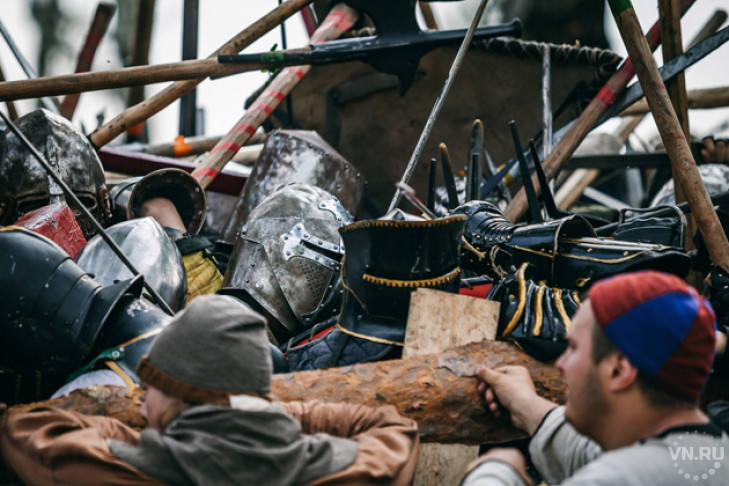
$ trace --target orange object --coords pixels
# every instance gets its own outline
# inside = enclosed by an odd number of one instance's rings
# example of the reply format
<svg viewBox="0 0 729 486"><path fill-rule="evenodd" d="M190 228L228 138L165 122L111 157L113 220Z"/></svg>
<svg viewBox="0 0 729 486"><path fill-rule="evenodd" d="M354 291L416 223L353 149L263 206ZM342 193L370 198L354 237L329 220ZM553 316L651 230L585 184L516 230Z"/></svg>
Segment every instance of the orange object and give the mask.
<svg viewBox="0 0 729 486"><path fill-rule="evenodd" d="M173 143L174 157L181 157L190 154L192 149L192 145L188 142L186 140L184 135L180 135L175 138Z"/></svg>
<svg viewBox="0 0 729 486"><path fill-rule="evenodd" d="M144 127L144 122L141 122L134 125L127 129L126 133L129 135L134 136L136 137L141 135L143 131Z"/></svg>

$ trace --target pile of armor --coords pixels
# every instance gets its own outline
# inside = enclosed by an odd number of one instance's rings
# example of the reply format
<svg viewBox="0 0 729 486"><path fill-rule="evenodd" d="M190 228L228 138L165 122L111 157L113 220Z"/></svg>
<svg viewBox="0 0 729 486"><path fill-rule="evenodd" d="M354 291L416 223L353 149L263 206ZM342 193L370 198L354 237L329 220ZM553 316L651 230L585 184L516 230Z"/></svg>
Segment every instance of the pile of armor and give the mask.
<svg viewBox="0 0 729 486"><path fill-rule="evenodd" d="M196 295L218 292L236 297L267 317L276 372L313 369L400 357L404 343L411 295L419 287L464 294L476 281L489 283L488 298L501 303L498 338L511 340L539 359L551 360L563 349L572 316L580 304L580 293L597 280L621 272L645 268L665 270L684 276L692 261L676 242L684 220L662 225L650 213L621 226L610 238L599 237L590 221L574 214L531 224L510 224L495 200L461 200L439 214L411 214L399 209L377 218L359 220L366 184L359 172L313 131L283 130L271 132L241 196L216 242L204 235L207 204L205 192L187 172L167 169L117 183L108 192L101 163L86 138L70 122L42 109L19 118L17 126L77 198L70 197L17 135L8 129L0 135L0 271L0 401L10 403L43 399L94 383L138 386L135 368L155 335ZM145 213L145 205L159 199L171 202L183 226L176 228L163 226ZM661 238L646 241L643 226L661 226ZM88 215L100 223L101 234Z"/></svg>

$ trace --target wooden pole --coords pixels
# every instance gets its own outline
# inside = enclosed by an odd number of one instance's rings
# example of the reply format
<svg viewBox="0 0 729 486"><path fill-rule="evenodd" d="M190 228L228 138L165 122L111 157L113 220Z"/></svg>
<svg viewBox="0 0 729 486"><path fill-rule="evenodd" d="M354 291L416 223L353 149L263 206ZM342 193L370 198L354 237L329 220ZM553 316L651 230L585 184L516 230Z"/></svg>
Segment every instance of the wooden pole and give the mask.
<svg viewBox="0 0 729 486"><path fill-rule="evenodd" d="M430 30L438 30L438 26L432 9L429 3L423 1L419 1L418 4L427 28Z"/></svg>
<svg viewBox="0 0 729 486"><path fill-rule="evenodd" d="M659 8L661 23L661 31L663 59L664 64L673 59L683 54L682 31L680 23L681 16L679 10L678 0L659 0ZM665 83L666 88L675 110L686 139L690 138L687 99L686 94L685 73L681 72Z"/></svg>
<svg viewBox="0 0 729 486"><path fill-rule="evenodd" d="M204 78L182 81L177 81L150 98L129 108L107 123L90 134L89 138L96 148L103 146L130 127L147 119L181 97L202 82ZM210 55L207 59L216 59L219 54L231 54L239 52L305 6L309 4L314 0L287 0L234 37Z"/></svg>
<svg viewBox="0 0 729 486"><path fill-rule="evenodd" d="M630 0L608 0L612 12L637 74L672 165L675 186L682 188L704 240L713 263L726 271L729 267L729 243L699 173L687 140L683 132L664 85L649 46L642 34L638 20Z"/></svg>
<svg viewBox="0 0 729 486"><path fill-rule="evenodd" d="M664 64L674 58L683 54L682 34L677 0L659 0L659 14L661 29L663 60ZM685 137L690 140L689 120L686 94L685 73L681 72L664 84ZM687 201L681 186L675 186L674 190L676 203ZM695 234L695 226L688 217L687 245L691 245L692 241L690 235Z"/></svg>
<svg viewBox="0 0 729 486"><path fill-rule="evenodd" d="M565 135L555 147L543 163L544 172L548 181L553 179L601 117L613 103L618 95L626 88L629 81L635 74L631 60L629 58L609 79L594 98L583 111ZM510 221L515 222L523 215L528 206L526 194L523 188L517 192L505 209L504 214ZM655 50L660 43L659 23L657 21L646 34L646 40L650 51ZM680 7L682 15L688 10L695 0L681 0ZM536 174L532 174L535 188L539 193L539 184Z"/></svg>
<svg viewBox="0 0 729 486"><path fill-rule="evenodd" d="M724 87L719 87L693 90L687 91L687 101L689 109L708 109L729 106L729 86ZM618 116L624 117L645 115L650 112L647 101L642 99L621 112Z"/></svg>
<svg viewBox="0 0 729 486"><path fill-rule="evenodd" d="M14 121L18 118L18 113L14 104L11 100L6 102L9 118ZM0 84L1 86L4 81L5 83L5 77L1 67L0 68Z"/></svg>
<svg viewBox="0 0 729 486"><path fill-rule="evenodd" d="M244 143L253 135L256 130L307 73L311 69L311 65L284 67L267 87L250 106L238 122L209 153L199 166L192 172L192 176L196 178L203 188L206 188ZM357 11L343 3L339 3L334 6L310 38L309 44L319 43L336 38L349 29L355 23L359 16Z"/></svg>
<svg viewBox="0 0 729 486"><path fill-rule="evenodd" d="M596 180L600 173L599 169L576 169L568 178L560 188L555 195L555 201L558 207L568 209L577 201L587 187ZM622 120L616 131L617 137L621 144L625 144L629 136L642 121L649 110L647 102L644 98L619 114L627 117L626 112L639 105L639 111L634 111L631 117ZM692 108L692 98L695 105L699 99L703 102L709 98L713 102L721 103L722 94L724 98L723 103L715 106L725 106L729 104L729 88L713 88L706 90L698 90L687 93L688 105ZM689 45L689 49L715 33L722 24L726 18L726 13L718 9L692 40Z"/></svg>
<svg viewBox="0 0 729 486"><path fill-rule="evenodd" d="M134 21L134 28L132 37L130 41L130 58L127 66L145 66L149 64L149 55L154 18L156 0L135 0ZM126 128L127 142L147 142L147 132L145 122L143 121ZM127 92L127 107L133 106L145 100L145 85L131 84Z"/></svg>
<svg viewBox="0 0 729 486"><path fill-rule="evenodd" d="M155 0L136 0L136 5L134 17L134 30L130 45L131 57L128 66L145 66L149 64L149 55L154 16L155 4ZM132 106L144 100L144 87L134 87L128 91L127 100L127 106Z"/></svg>
<svg viewBox="0 0 729 486"><path fill-rule="evenodd" d="M116 148L142 152L143 153L176 158L200 154L210 150L222 139L222 136L203 136L185 137L180 135L171 142L145 145L140 148L136 147L132 148L123 145ZM267 135L263 133L255 133L248 141L246 145L261 144L266 141Z"/></svg>
<svg viewBox="0 0 729 486"><path fill-rule="evenodd" d="M112 18L116 10L116 4L104 1L101 1L97 6L93 19L83 46L79 54L75 72L78 73L86 72L90 70L96 51L101 40L105 34ZM64 97L59 109L61 115L70 120L72 119L79 100L80 94L75 94Z"/></svg>
<svg viewBox="0 0 729 486"><path fill-rule="evenodd" d="M335 368L273 375L272 398L278 401L296 401L319 400L326 402L341 402L371 406L394 405L402 415L417 421L422 442L461 443L470 444L497 443L525 437L525 433L513 427L507 417L496 418L486 410L482 397L478 394L475 370L481 366L521 365L528 367L540 395L559 404L564 402L565 385L558 370L535 360L509 343L497 341L484 341L450 349L444 352L397 360L382 361ZM133 426L141 426L138 411L144 391L128 392L117 387L98 387L77 392L69 396L32 404L17 405L8 409L11 414L25 412L39 406L52 406L118 418Z"/></svg>
<svg viewBox="0 0 729 486"><path fill-rule="evenodd" d="M279 66L281 63L221 64L215 59L206 59L202 60L191 60L165 64L136 66L102 71L60 75L0 83L0 101L32 98L48 95L58 95L150 84L169 81L196 80L211 76L224 76Z"/></svg>

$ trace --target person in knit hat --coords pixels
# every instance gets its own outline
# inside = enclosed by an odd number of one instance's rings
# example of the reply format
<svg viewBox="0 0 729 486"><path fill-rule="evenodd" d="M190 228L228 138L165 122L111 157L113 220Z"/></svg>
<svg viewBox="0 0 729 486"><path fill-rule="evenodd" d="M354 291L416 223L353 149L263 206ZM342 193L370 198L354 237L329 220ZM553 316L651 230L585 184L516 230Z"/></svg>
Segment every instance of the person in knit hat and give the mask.
<svg viewBox="0 0 729 486"><path fill-rule="evenodd" d="M316 402L274 403L269 399L272 383L272 363L264 318L233 297L208 294L195 299L159 333L137 370L147 394L139 412L149 425L141 434L114 419L45 407L7 417L0 428L0 451L7 466L27 485L63 484L72 485L122 484L127 485L249 485L410 484L416 465L419 439L415 422L398 415L394 407L373 408Z"/></svg>
<svg viewBox="0 0 729 486"><path fill-rule="evenodd" d="M478 370L479 388L490 411L497 415L507 411L513 424L530 434L529 455L535 469L548 484L578 485L611 484L648 485L729 484L729 437L698 408L698 399L711 370L715 343L715 316L709 302L676 276L653 271L644 271L620 275L595 283L570 324L567 349L556 362L567 385L565 406L559 406L538 396L528 371L523 367L483 368ZM516 448L495 448L470 465L462 486L509 484L513 485L533 484L524 455Z"/></svg>

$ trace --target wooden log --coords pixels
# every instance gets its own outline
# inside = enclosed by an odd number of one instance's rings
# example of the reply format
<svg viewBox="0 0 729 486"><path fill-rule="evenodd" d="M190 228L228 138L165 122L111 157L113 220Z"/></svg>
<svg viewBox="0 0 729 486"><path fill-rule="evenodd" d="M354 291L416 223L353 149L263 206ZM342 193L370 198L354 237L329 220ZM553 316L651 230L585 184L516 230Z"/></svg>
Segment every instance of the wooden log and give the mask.
<svg viewBox="0 0 729 486"><path fill-rule="evenodd" d="M612 104L618 95L626 88L628 83L635 74L632 63L629 59L620 69L613 74L594 98L583 111L565 135L554 148L543 163L544 172L548 181L552 180L573 154L575 150L601 117ZM504 214L510 221L515 222L523 215L528 206L526 194L522 187L515 195L505 209ZM657 21L646 34L645 40L650 47L650 51L655 50L660 43L659 25ZM680 7L683 15L695 0L681 0ZM535 188L539 194L539 182L535 173L532 178Z"/></svg>
<svg viewBox="0 0 729 486"><path fill-rule="evenodd" d="M725 270L729 269L729 244L699 173L688 143L674 111L649 46L642 34L639 22L630 0L609 0L610 6L642 87L672 165L675 185L683 190L713 262Z"/></svg>
<svg viewBox="0 0 729 486"><path fill-rule="evenodd" d="M97 6L93 19L86 38L78 57L75 73L79 73L86 72L90 70L97 49L100 42L107 30L111 20L116 10L116 4L105 1L101 1ZM74 94L65 97L61 103L59 109L61 115L70 120L72 119L79 100L80 94Z"/></svg>
<svg viewBox="0 0 729 486"><path fill-rule="evenodd" d="M308 72L312 66L308 65L283 68L273 80L251 105L237 123L209 153L199 166L192 174L204 189L217 176L225 165L248 140L279 104ZM314 44L337 38L357 21L359 15L357 11L343 3L337 3L330 11L311 37L309 43Z"/></svg>
<svg viewBox="0 0 729 486"><path fill-rule="evenodd" d="M418 288L411 296L403 354L403 358L440 352L452 347L484 340L495 340L497 331L500 304L493 301L430 289ZM458 484L468 464L478 457L479 446L474 445L456 444L428 443L421 445L414 479L413 486L439 486L445 484Z"/></svg>
<svg viewBox="0 0 729 486"><path fill-rule="evenodd" d="M72 410L87 415L102 415L117 419L131 427L141 429L146 425L145 421L138 412L146 393L142 388L137 388L131 391L124 387L99 385L95 385L88 388L74 391L70 395L33 403L15 405L9 408L8 414L24 413L39 407L54 407L66 410Z"/></svg>
<svg viewBox="0 0 729 486"><path fill-rule="evenodd" d="M494 367L510 364L526 366L531 372L539 393L546 398L560 403L564 402L564 385L561 375L555 368L536 361L511 344L497 341L484 341L450 349L444 352L398 360L362 364L346 367L279 375L274 378L274 396L283 401L311 399L315 398L329 402L346 402L374 406L389 404L395 406L402 414L418 421L422 441L429 442L478 444L500 442L525 437L524 433L514 428L505 417L497 418L487 412L477 390L476 368L483 365Z"/></svg>
<svg viewBox="0 0 729 486"><path fill-rule="evenodd" d="M89 138L96 148L101 147L129 128L147 119L181 97L202 82L204 77L183 81L177 81L150 98L129 108L107 123L90 134ZM257 21L242 31L210 55L207 59L216 59L219 54L231 54L239 52L305 6L309 4L314 0L287 0Z"/></svg>
<svg viewBox="0 0 729 486"><path fill-rule="evenodd" d="M501 442L525 437L524 433L514 428L506 417L496 418L486 411L482 397L478 394L475 370L480 366L522 365L529 369L539 394L558 403L564 403L565 385L557 369L534 360L511 344L497 341L484 341L450 349L445 352L397 360L384 361L337 368L274 375L272 397L279 401L301 401L318 399L327 402L344 402L370 406L393 405L404 415L418 421L422 442L432 442L476 444ZM80 405L82 412L114 416L131 425L139 427L137 415L142 391L130 392L118 391L88 393L84 391L75 392L70 396L27 405L17 405L10 408L10 413L18 413L39 406L57 406L74 410Z"/></svg>

